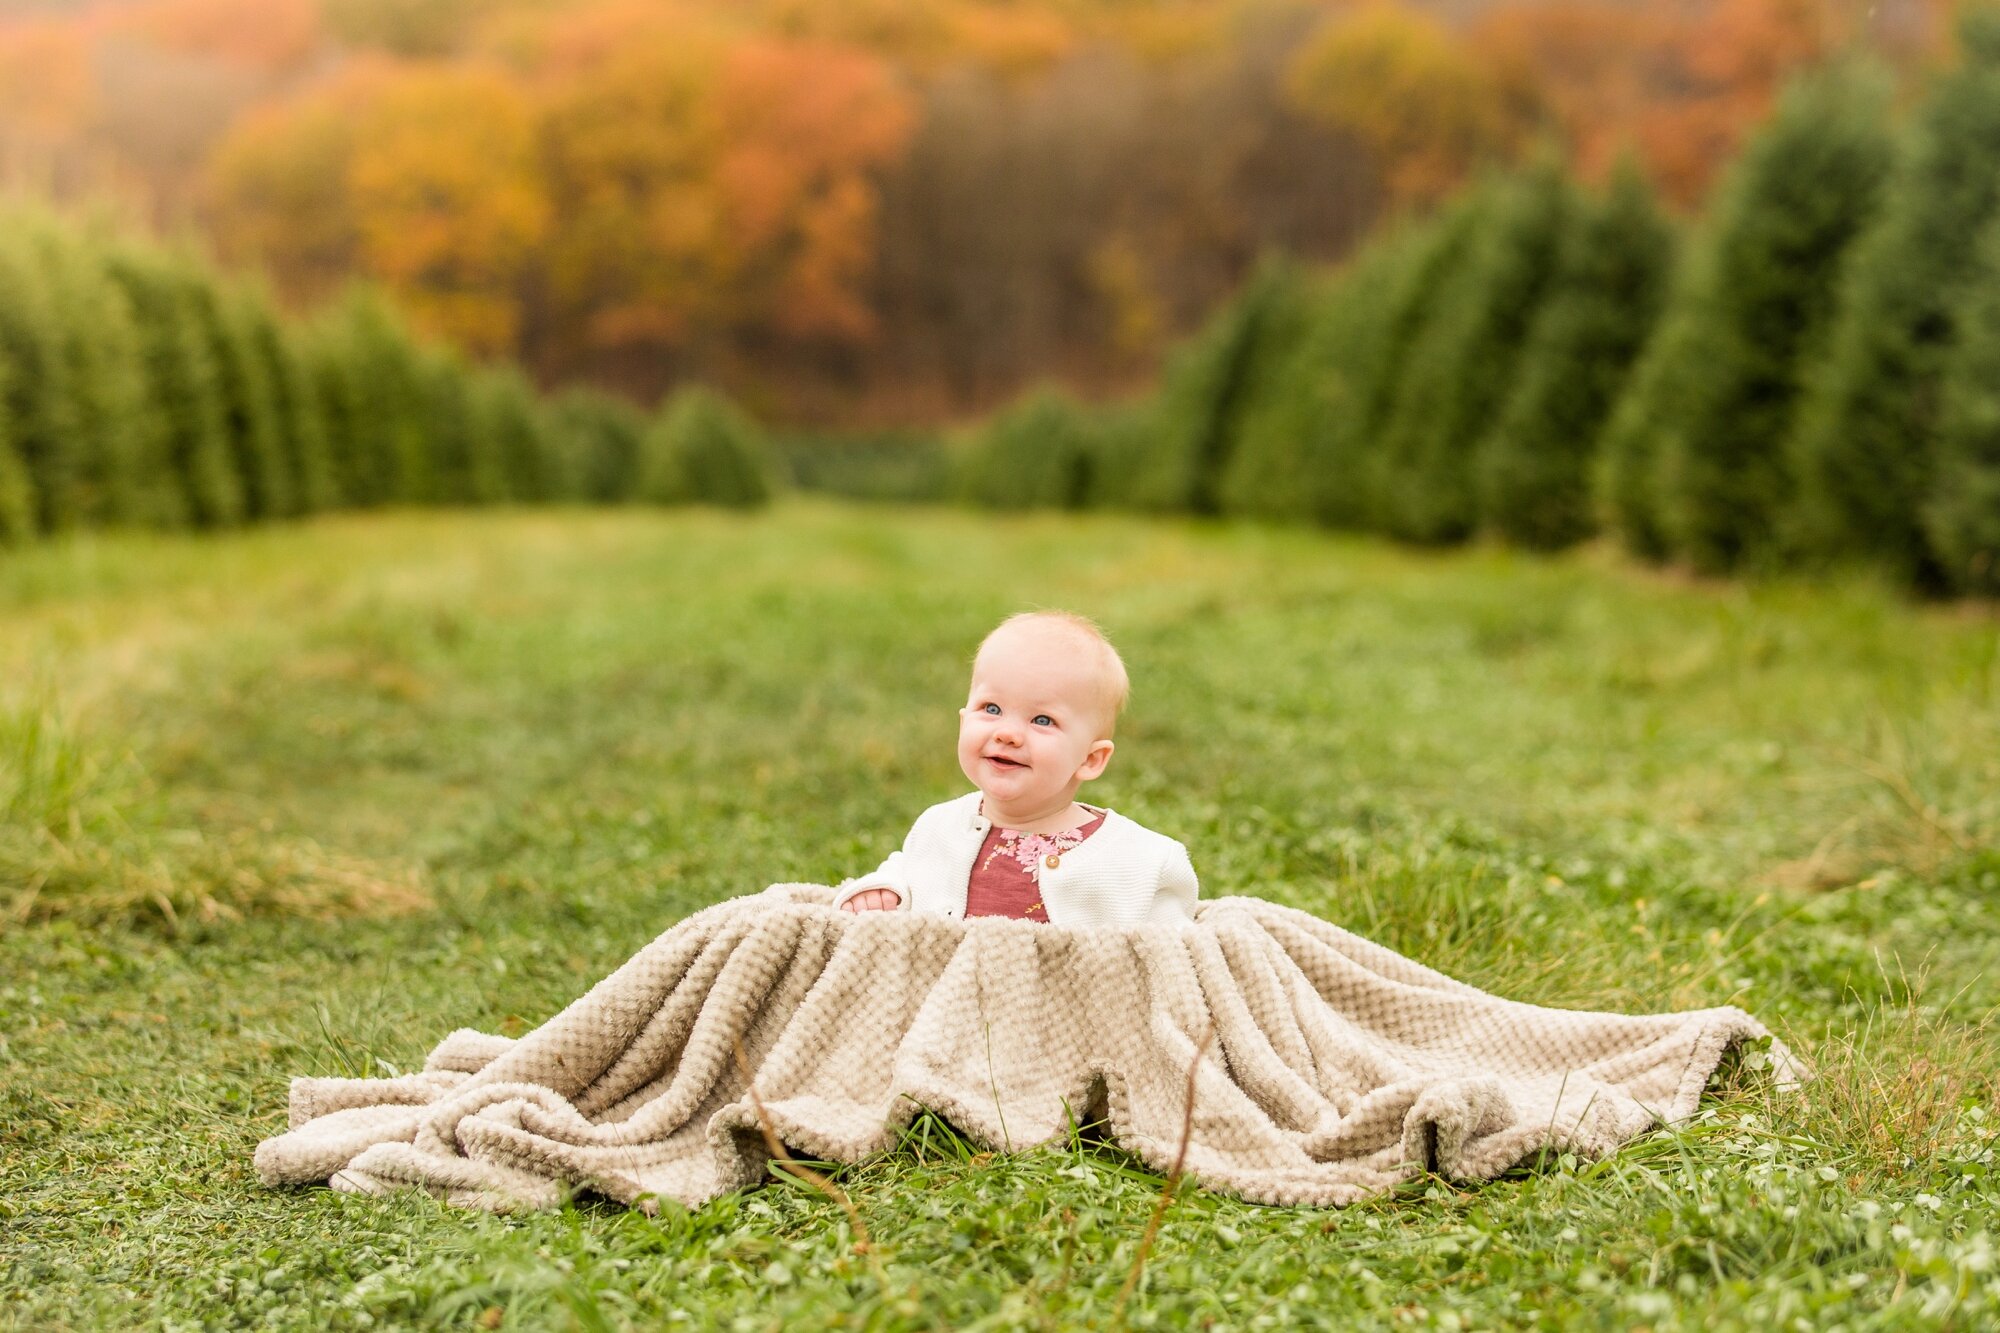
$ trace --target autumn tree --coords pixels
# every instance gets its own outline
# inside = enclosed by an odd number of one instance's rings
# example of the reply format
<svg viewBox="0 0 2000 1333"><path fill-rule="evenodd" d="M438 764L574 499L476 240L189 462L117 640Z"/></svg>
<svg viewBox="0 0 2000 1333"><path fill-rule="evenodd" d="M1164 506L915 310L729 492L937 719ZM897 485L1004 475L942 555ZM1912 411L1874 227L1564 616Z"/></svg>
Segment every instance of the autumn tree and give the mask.
<svg viewBox="0 0 2000 1333"><path fill-rule="evenodd" d="M2000 10L1975 8L1965 11L1960 28L1962 59L1923 103L1904 169L1889 192L1881 225L1858 246L1846 281L1830 349L1813 376L1792 445L1804 492L1800 516L1803 542L1821 559L1872 561L1903 581L1936 581L1939 575L1925 539L1922 512L1934 482L1943 369L1956 334L1955 296L1974 269L1976 250L1970 242L2000 210Z"/></svg>
<svg viewBox="0 0 2000 1333"><path fill-rule="evenodd" d="M1370 147L1393 200L1409 202L1437 199L1461 182L1476 165L1511 154L1525 137L1524 108L1511 104L1505 87L1493 78L1488 65L1439 19L1389 0L1377 0L1335 13L1297 53L1286 80L1291 97L1301 110L1353 134Z"/></svg>
<svg viewBox="0 0 2000 1333"><path fill-rule="evenodd" d="M732 349L755 340L852 342L872 332L872 317L863 293L874 254L875 170L895 156L908 132L910 112L886 65L862 52L819 43L742 39L680 29L670 17L630 6L579 14L554 38L536 71L547 84L550 190L565 203L546 252L556 341L607 359L668 356L683 368L726 368Z"/></svg>
<svg viewBox="0 0 2000 1333"><path fill-rule="evenodd" d="M459 48L478 19L501 8L506 0L320 0L328 29L337 37L356 46L380 49L406 56L439 56Z"/></svg>
<svg viewBox="0 0 2000 1333"><path fill-rule="evenodd" d="M267 75L282 75L299 69L315 52L325 34L321 26L321 0L141 0L137 3L107 9L96 16L97 31L106 36L138 38L162 50L216 61Z"/></svg>
<svg viewBox="0 0 2000 1333"><path fill-rule="evenodd" d="M1560 548L1589 534L1595 526L1592 480L1593 451L1606 416L1657 317L1672 256L1672 234L1637 164L1627 159L1605 196L1582 203L1577 222L1563 236L1551 293L1527 329L1515 377L1493 430L1482 440L1475 457L1481 525L1513 542L1537 548Z"/></svg>
<svg viewBox="0 0 2000 1333"><path fill-rule="evenodd" d="M347 189L364 270L395 294L419 326L479 353L513 352L521 326L520 287L549 225L551 207L539 169L535 113L524 91L495 70L453 69L407 71L386 83L356 124L355 148L347 169Z"/></svg>
<svg viewBox="0 0 2000 1333"><path fill-rule="evenodd" d="M1494 79L1561 132L1583 177L1603 180L1619 154L1635 145L1650 175L1679 207L1693 207L1704 196L1715 173L1768 115L1779 88L1791 75L1816 66L1860 37L1859 6L1828 5L1814 0L1689 0L1671 5L1606 4L1599 0L1514 0L1484 7L1470 22L1465 41L1481 52Z"/></svg>
<svg viewBox="0 0 2000 1333"><path fill-rule="evenodd" d="M91 35L84 25L52 17L14 20L0 25L0 123L11 136L23 136L46 145L80 134L95 117L97 96L92 67Z"/></svg>
<svg viewBox="0 0 2000 1333"><path fill-rule="evenodd" d="M202 187L208 224L223 256L268 272L285 292L312 302L332 298L355 273L360 263L359 227L348 183L360 122L394 71L380 62L363 60L347 64L323 82L312 84L292 97L260 105L234 123L209 156Z"/></svg>

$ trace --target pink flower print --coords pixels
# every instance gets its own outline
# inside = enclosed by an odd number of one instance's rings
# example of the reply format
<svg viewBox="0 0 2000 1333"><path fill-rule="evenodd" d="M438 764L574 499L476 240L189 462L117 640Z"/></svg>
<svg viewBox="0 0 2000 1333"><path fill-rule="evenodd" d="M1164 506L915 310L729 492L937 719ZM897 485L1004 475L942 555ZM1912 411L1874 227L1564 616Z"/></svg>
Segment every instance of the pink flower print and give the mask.
<svg viewBox="0 0 2000 1333"><path fill-rule="evenodd" d="M1045 856L1052 854L1059 856L1079 845L1084 840L1078 830L1068 830L1051 835L1002 829L991 856L1005 854L1013 859L1039 882Z"/></svg>

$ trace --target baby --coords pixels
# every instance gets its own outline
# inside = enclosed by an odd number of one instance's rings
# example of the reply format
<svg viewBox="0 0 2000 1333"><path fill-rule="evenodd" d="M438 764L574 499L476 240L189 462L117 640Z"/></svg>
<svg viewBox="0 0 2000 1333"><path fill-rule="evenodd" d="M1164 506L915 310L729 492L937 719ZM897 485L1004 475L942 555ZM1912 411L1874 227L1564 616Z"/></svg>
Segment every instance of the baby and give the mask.
<svg viewBox="0 0 2000 1333"><path fill-rule="evenodd" d="M1184 922L1192 917L1198 884L1184 846L1108 809L1077 803L1079 785L1103 774L1115 747L1111 737L1130 688L1122 660L1094 624L1080 616L1054 611L1016 614L986 636L975 659L967 705L960 709L958 757L961 769L977 790L922 812L903 843L875 872L841 884L834 905L847 911L914 910L954 917L1004 916L1071 926L1122 926Z"/></svg>

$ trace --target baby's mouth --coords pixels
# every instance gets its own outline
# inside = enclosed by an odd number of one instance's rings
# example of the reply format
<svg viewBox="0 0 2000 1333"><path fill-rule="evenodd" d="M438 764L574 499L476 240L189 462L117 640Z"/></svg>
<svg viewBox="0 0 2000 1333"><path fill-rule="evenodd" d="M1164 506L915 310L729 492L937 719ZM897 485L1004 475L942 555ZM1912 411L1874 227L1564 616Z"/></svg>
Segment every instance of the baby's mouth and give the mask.
<svg viewBox="0 0 2000 1333"><path fill-rule="evenodd" d="M999 756L990 756L986 756L988 761L1000 766L1011 768L1026 767L1026 765L1016 761Z"/></svg>

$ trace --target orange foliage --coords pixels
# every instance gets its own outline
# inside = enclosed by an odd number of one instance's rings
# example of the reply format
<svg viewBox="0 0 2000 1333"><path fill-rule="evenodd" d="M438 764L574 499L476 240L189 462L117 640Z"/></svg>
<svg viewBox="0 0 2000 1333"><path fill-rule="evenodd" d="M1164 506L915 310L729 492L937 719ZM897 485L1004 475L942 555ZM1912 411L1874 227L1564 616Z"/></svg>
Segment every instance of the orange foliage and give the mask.
<svg viewBox="0 0 2000 1333"><path fill-rule="evenodd" d="M566 17L538 47L555 194L564 203L548 252L548 280L560 314L597 348L682 346L693 331L760 328L789 337L863 338L873 326L862 289L874 251L875 189L869 175L899 154L911 127L912 111L882 60L830 43L739 38L723 29L676 30L663 41L656 9L615 3Z"/></svg>
<svg viewBox="0 0 2000 1333"><path fill-rule="evenodd" d="M1516 85L1530 92L1563 131L1584 173L1601 178L1621 149L1635 146L1665 193L1685 206L1697 202L1718 167L1732 156L1748 131L1766 115L1784 79L1852 40L1861 15L1819 0L1682 0L1679 4L1624 7L1586 0L1533 0L1497 5L1469 30L1468 40L1490 55Z"/></svg>
<svg viewBox="0 0 2000 1333"><path fill-rule="evenodd" d="M1010 77L1020 78L1046 70L1067 56L1076 47L1078 36L1073 26L1054 13L1024 7L997 9L973 6L956 13L952 26L951 49L977 63Z"/></svg>
<svg viewBox="0 0 2000 1333"><path fill-rule="evenodd" d="M1534 0L1494 7L1468 31L1468 43L1485 55L1517 94L1533 100L1563 131L1578 172L1594 180L1604 180L1619 153L1630 144L1634 125L1659 74L1651 55L1659 49L1669 18L1655 8L1612 6L1600 0Z"/></svg>
<svg viewBox="0 0 2000 1333"><path fill-rule="evenodd" d="M511 66L545 84L554 85L595 73L624 59L651 59L640 48L653 48L702 60L713 59L716 38L729 29L711 7L692 0L598 0L553 12L523 7L498 13L478 29L475 44L478 49L504 58Z"/></svg>
<svg viewBox="0 0 2000 1333"><path fill-rule="evenodd" d="M409 56L437 56L457 51L471 27L484 17L519 4L522 0L317 0L324 11L327 27L337 36L362 48Z"/></svg>
<svg viewBox="0 0 2000 1333"><path fill-rule="evenodd" d="M204 183L209 223L223 254L269 268L292 293L317 297L329 293L352 271L357 257L357 230L347 182L358 120L394 72L385 62L370 60L351 63L335 77L286 102L265 105L237 123L212 153Z"/></svg>
<svg viewBox="0 0 2000 1333"><path fill-rule="evenodd" d="M95 90L87 36L77 25L51 20L25 20L0 24L0 118L47 136L78 132L89 119L95 107Z"/></svg>
<svg viewBox="0 0 2000 1333"><path fill-rule="evenodd" d="M230 64L267 73L281 73L299 66L318 46L323 37L317 0L147 0L130 8L108 12L105 17L109 29L137 35L166 50L184 54L209 56Z"/></svg>
<svg viewBox="0 0 2000 1333"><path fill-rule="evenodd" d="M525 350L571 369L604 351L678 374L693 362L790 341L804 359L875 334L867 293L879 235L877 178L895 167L910 139L927 77L965 63L1025 82L1098 43L1141 57L1117 64L1147 89L1167 86L1205 56L1287 61L1284 91L1293 107L1369 149L1393 204L1437 199L1484 158L1512 155L1537 128L1559 130L1583 173L1601 177L1624 148L1635 147L1667 195L1691 207L1792 73L1859 37L1915 63L1935 47L1950 0L1901 0L1870 14L1871 0L1036 0L102 0L60 17L0 22L0 127L31 161L85 154L140 160L164 89L237 88L172 144L177 181L206 143L207 214L225 254L266 264L290 293L318 295L356 271L386 281L427 325L482 350ZM1172 279L1132 237L1178 229L1196 246L1204 221L1182 216L1092 219L1085 278L1113 314L1106 338L1135 357L1165 334ZM953 208L975 198L928 157L910 180ZM287 90L243 114L239 106L272 86ZM333 64L332 77L308 81L313 59ZM1038 143L1071 131L1031 126Z"/></svg>
<svg viewBox="0 0 2000 1333"><path fill-rule="evenodd" d="M930 70L960 54L954 38L961 0L758 0L753 30L786 39L831 42L863 49L915 69Z"/></svg>
<svg viewBox="0 0 2000 1333"><path fill-rule="evenodd" d="M912 113L880 62L860 52L817 44L750 41L732 51L717 92L716 113L730 131L716 163L725 268L745 301L767 314L779 331L796 336L865 337L873 321L859 291L872 257L875 195L866 173L899 155L912 126Z"/></svg>
<svg viewBox="0 0 2000 1333"><path fill-rule="evenodd" d="M323 292L356 269L382 280L427 328L481 351L512 351L520 329L520 284L547 230L550 210L536 160L536 119L529 97L497 71L417 65L374 59L350 63L336 78L241 122L215 153L207 181L212 226L226 253L263 262L293 291Z"/></svg>
<svg viewBox="0 0 2000 1333"><path fill-rule="evenodd" d="M524 92L495 70L414 67L397 73L369 104L358 124L346 179L364 266L402 296L421 323L478 351L511 351L519 329L519 284L549 224L550 208L536 160L536 118Z"/></svg>
<svg viewBox="0 0 2000 1333"><path fill-rule="evenodd" d="M532 72L542 89L552 195L563 205L547 247L545 266L556 313L586 345L600 349L675 343L714 300L702 257L717 226L712 192L707 191L719 128L708 111L724 44L709 34L676 33L651 5L620 3L575 13L543 35L534 51L542 63Z"/></svg>
<svg viewBox="0 0 2000 1333"><path fill-rule="evenodd" d="M1513 150L1525 132L1503 84L1441 21L1388 0L1381 0L1333 17L1295 54L1288 73L1287 90L1300 110L1357 136L1375 155L1392 197L1403 203L1437 198L1458 184L1477 161Z"/></svg>

